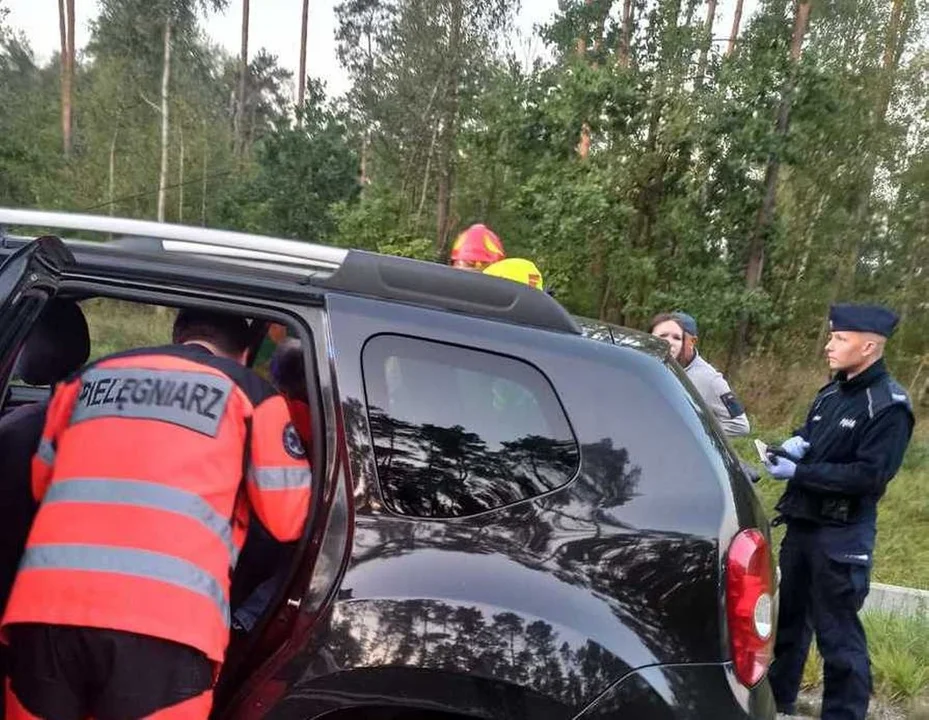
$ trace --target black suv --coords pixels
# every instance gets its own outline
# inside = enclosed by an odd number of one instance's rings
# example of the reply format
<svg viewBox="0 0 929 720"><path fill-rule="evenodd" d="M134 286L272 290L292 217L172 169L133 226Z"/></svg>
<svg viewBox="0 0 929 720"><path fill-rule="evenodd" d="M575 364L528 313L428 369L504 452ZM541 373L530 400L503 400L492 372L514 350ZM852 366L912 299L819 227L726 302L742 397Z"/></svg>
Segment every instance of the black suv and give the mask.
<svg viewBox="0 0 929 720"><path fill-rule="evenodd" d="M718 426L661 342L633 331L575 318L543 292L509 281L405 259L227 232L118 219L1 209L0 376L4 410L46 397L49 390L9 383L16 353L48 297L113 298L166 306L212 306L252 317L257 351L272 322L286 325L304 348L312 426L313 503L306 530L282 582L256 627L233 641L217 689L214 716L226 718L552 718L773 718L776 712L765 675L771 655L777 602L769 532L760 502ZM33 240L39 228L57 233Z"/></svg>

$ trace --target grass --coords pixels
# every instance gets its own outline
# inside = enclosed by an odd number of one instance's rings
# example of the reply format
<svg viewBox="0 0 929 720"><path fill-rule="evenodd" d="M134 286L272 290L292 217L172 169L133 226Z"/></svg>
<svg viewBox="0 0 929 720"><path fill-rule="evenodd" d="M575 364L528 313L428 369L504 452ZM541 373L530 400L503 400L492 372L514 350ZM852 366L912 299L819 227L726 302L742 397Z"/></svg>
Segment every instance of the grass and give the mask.
<svg viewBox="0 0 929 720"><path fill-rule="evenodd" d="M869 650L874 669L874 680L877 693L892 700L909 700L929 692L929 619L916 617L905 617L874 613L865 615L864 620L869 640Z"/></svg>
<svg viewBox="0 0 929 720"><path fill-rule="evenodd" d="M91 338L91 360L108 354L134 348L170 343L174 311L163 307L142 305L113 299L91 299L80 304L87 319Z"/></svg>
<svg viewBox="0 0 929 720"><path fill-rule="evenodd" d="M862 616L868 640L874 685L875 695L885 701L916 711L929 713L926 709L929 705L929 616L904 616L873 612ZM814 646L806 663L802 683L803 689L810 690L821 686L823 679L822 660Z"/></svg>
<svg viewBox="0 0 929 720"><path fill-rule="evenodd" d="M917 425L917 432L910 444L901 470L888 486L886 493L878 507L878 531L872 580L883 583L929 589L929 440L926 429ZM756 486L770 517L774 516L774 507L784 488L782 483L765 476ZM733 443L740 455L751 462L754 452L750 438L737 438ZM755 436L769 440L786 438L789 430L761 432ZM779 545L784 533L784 525L774 529L775 540Z"/></svg>

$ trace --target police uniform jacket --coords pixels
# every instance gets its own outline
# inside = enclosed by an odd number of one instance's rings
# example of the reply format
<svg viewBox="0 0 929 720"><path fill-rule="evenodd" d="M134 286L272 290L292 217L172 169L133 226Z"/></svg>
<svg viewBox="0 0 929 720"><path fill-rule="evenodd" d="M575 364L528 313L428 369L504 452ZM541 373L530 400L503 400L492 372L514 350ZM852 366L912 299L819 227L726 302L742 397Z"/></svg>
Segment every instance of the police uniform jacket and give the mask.
<svg viewBox="0 0 929 720"><path fill-rule="evenodd" d="M802 427L794 432L810 442L810 448L799 463L794 477L790 480L777 508L783 519L842 526L861 524L873 527L876 520L876 507L889 482L900 468L914 425L912 407L907 392L890 376L882 359L851 380L839 372L834 380L820 390Z"/></svg>

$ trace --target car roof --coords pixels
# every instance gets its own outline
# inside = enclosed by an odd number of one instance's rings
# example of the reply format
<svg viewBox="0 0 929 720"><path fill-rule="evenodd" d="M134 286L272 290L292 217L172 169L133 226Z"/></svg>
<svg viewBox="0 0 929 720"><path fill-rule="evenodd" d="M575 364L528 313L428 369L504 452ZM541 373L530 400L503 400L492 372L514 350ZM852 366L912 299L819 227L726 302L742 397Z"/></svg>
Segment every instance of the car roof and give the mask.
<svg viewBox="0 0 929 720"><path fill-rule="evenodd" d="M556 332L590 336L579 321L548 294L509 280L458 270L439 264L282 238L198 227L112 217L18 209L0 208L0 248L14 248L30 241L41 231L49 230L63 238L81 264L110 266L136 259L150 262L155 259L165 274L201 273L215 270L230 277L247 274L251 282L260 281L278 285L297 284L304 290L335 291L412 304L537 327ZM34 231L26 235L7 232L21 227ZM613 342L618 344L614 331L610 331Z"/></svg>
<svg viewBox="0 0 929 720"><path fill-rule="evenodd" d="M670 348L667 342L650 334L645 332L590 318L575 316L575 320L581 328L583 336L590 339L612 345L636 349L656 357L663 361L667 361L670 356Z"/></svg>

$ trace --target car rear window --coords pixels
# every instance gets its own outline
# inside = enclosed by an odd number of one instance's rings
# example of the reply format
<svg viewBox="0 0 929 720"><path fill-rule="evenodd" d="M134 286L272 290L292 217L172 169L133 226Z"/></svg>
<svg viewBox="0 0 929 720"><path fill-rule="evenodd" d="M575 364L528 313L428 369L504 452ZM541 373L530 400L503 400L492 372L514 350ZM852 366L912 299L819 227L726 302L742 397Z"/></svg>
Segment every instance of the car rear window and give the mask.
<svg viewBox="0 0 929 720"><path fill-rule="evenodd" d="M544 494L569 482L578 470L580 448L551 384L538 369L522 360L463 347L396 335L379 335L366 342L362 358L369 419L379 481L387 507L400 514L434 518L452 518L475 514Z"/></svg>

